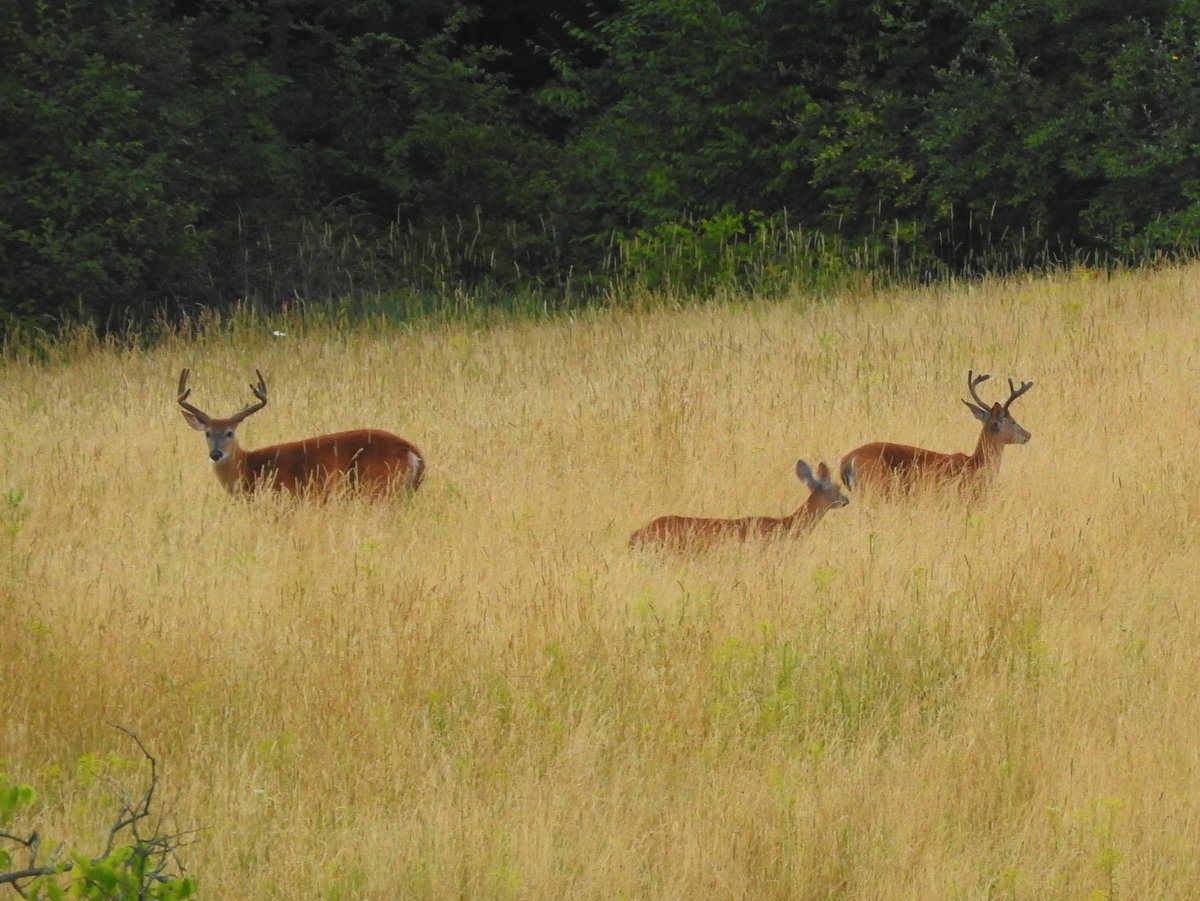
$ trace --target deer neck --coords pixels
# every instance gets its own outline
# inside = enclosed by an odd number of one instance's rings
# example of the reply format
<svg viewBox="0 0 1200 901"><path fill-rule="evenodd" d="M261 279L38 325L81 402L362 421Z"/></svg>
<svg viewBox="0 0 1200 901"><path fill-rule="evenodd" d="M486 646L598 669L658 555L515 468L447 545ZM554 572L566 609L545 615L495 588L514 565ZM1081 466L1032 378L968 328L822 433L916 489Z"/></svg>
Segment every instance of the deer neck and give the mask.
<svg viewBox="0 0 1200 901"><path fill-rule="evenodd" d="M999 467L1005 443L997 436L988 430L986 423L981 432L973 455L968 459L969 469L975 471L993 471Z"/></svg>
<svg viewBox="0 0 1200 901"><path fill-rule="evenodd" d="M247 470L247 456L234 437L225 457L221 460L213 464L214 471L227 492L234 494L247 490L249 486L249 482Z"/></svg>
<svg viewBox="0 0 1200 901"><path fill-rule="evenodd" d="M808 529L814 526L819 519L823 516L827 508L811 497L793 513L779 520L781 526L784 530L803 529Z"/></svg>

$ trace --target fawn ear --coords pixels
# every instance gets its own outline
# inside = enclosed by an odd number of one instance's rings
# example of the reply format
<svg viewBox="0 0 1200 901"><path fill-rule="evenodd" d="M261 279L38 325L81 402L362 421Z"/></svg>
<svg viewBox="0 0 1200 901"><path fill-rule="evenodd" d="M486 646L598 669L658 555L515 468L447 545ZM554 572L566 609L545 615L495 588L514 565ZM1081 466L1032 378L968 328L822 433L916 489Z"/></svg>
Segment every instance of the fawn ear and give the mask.
<svg viewBox="0 0 1200 901"><path fill-rule="evenodd" d="M802 482L811 487L816 481L809 466L803 459L797 461L796 468L796 472L797 476Z"/></svg>
<svg viewBox="0 0 1200 901"><path fill-rule="evenodd" d="M206 427L204 423L193 414L187 410L181 412L187 423L195 430L204 431Z"/></svg>

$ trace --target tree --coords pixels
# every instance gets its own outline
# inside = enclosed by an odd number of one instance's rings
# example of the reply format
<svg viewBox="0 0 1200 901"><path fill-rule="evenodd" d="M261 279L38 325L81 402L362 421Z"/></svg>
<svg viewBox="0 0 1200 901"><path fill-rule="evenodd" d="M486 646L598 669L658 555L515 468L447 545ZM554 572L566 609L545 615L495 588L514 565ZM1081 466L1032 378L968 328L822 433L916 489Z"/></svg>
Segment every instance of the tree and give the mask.
<svg viewBox="0 0 1200 901"><path fill-rule="evenodd" d="M154 901L179 901L194 896L197 886L192 878L173 874L181 835L162 833L160 823L147 831L159 782L157 762L134 732L116 726L134 741L149 766L149 780L145 789L133 799L118 788L119 806L103 849L96 856L73 852L64 857L58 847L44 863L40 859L44 840L37 830L23 836L8 831L14 819L36 800L36 793L30 786L11 783L0 773L0 886L8 885L24 898L35 899L89 898L98 901L127 901L147 899ZM25 852L26 866L15 869L14 849Z"/></svg>
<svg viewBox="0 0 1200 901"><path fill-rule="evenodd" d="M188 137L172 129L155 102L166 81L155 83L146 69L113 47L152 48L169 55L175 45L170 30L160 29L138 4L130 4L129 15L117 23L85 2L23 4L5 9L0 37L4 90L0 92L0 316L44 325L72 317L108 322L116 309L137 316L160 306L175 276L195 256L195 236L189 229L198 208L171 187L185 173L181 155Z"/></svg>
<svg viewBox="0 0 1200 901"><path fill-rule="evenodd" d="M753 5L709 0L631 0L621 12L576 33L603 61L590 69L563 55L558 58L560 81L540 94L544 104L571 122L563 155L561 197L570 200L558 210L572 233L587 232L600 242L615 229L632 229L693 216L702 218L724 211L774 210L784 205L796 160L790 153L785 122L802 113L810 99L802 85L788 82L773 64L757 26Z"/></svg>

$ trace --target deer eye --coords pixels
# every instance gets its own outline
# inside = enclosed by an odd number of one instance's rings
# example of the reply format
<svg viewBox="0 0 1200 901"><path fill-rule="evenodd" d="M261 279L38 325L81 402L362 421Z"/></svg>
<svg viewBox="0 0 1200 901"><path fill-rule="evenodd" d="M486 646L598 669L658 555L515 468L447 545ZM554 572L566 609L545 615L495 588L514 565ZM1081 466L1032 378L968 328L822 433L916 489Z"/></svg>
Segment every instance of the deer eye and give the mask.
<svg viewBox="0 0 1200 901"><path fill-rule="evenodd" d="M235 435L233 430L228 430L225 434L226 439L227 438L231 438Z"/></svg>

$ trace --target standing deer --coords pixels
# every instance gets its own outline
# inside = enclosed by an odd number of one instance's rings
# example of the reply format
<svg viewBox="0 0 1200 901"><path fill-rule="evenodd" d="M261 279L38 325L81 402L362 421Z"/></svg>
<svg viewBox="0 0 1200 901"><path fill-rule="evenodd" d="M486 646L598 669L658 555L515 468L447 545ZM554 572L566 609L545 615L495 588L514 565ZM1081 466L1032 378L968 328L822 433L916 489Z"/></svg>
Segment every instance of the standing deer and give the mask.
<svg viewBox="0 0 1200 901"><path fill-rule="evenodd" d="M811 491L810 496L793 514L783 517L750 517L731 519L688 517L673 515L659 517L632 534L629 543L631 547L657 545L676 550L697 549L720 540L744 541L752 537L766 537L776 534L797 535L812 529L830 508L845 506L850 501L831 480L829 468L823 462L818 465L816 477L805 461L799 460L796 465L796 475Z"/></svg>
<svg viewBox="0 0 1200 901"><path fill-rule="evenodd" d="M1009 378L1010 396L1005 403L996 402L990 405L981 400L976 390L978 385L990 378L987 374L976 375L969 369L968 388L974 403L964 400L974 417L983 423L974 454L944 453L917 447L887 442L868 443L851 451L841 458L839 469L843 485L853 490L865 487L887 493L910 491L917 488L957 484L976 494L991 482L999 468L1004 447L1009 444L1026 444L1032 434L1015 421L1009 409L1013 402L1032 387L1033 382L1023 382L1019 389Z"/></svg>
<svg viewBox="0 0 1200 901"><path fill-rule="evenodd" d="M268 489L303 494L307 493L328 494L342 487L360 491L367 496L380 497L399 489L415 491L423 479L426 463L420 451L411 443L389 432L376 429L361 429L328 434L246 451L237 442L236 431L241 422L267 405L267 389L262 373L257 370L258 383L249 387L257 401L227 419L212 418L187 401L189 369L184 368L179 379L178 401L186 421L192 428L205 433L214 470L221 484L232 494Z"/></svg>

